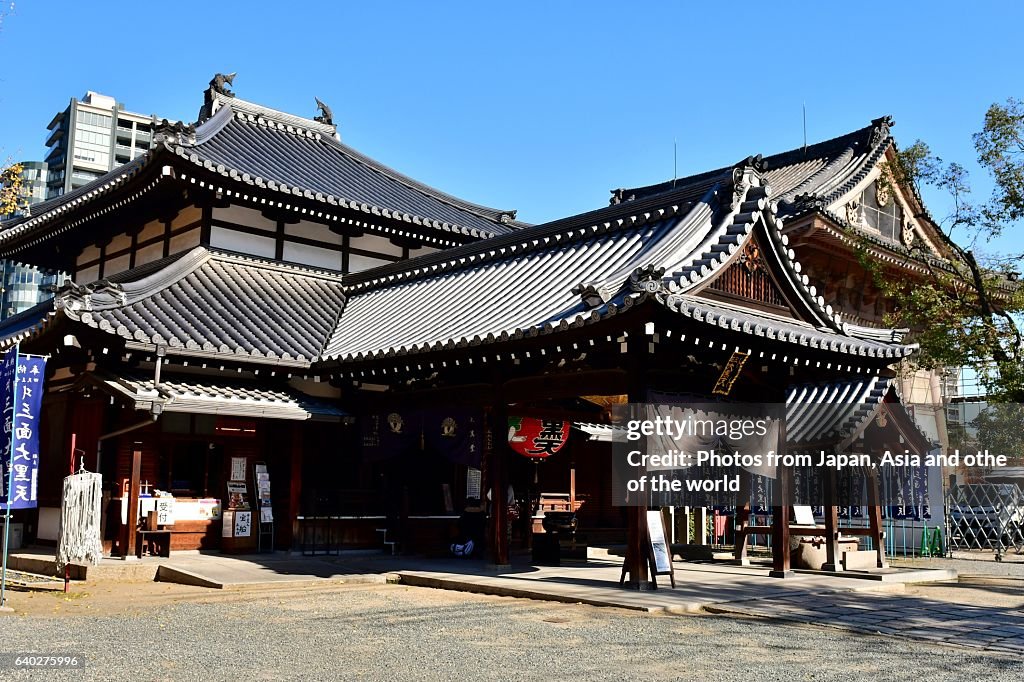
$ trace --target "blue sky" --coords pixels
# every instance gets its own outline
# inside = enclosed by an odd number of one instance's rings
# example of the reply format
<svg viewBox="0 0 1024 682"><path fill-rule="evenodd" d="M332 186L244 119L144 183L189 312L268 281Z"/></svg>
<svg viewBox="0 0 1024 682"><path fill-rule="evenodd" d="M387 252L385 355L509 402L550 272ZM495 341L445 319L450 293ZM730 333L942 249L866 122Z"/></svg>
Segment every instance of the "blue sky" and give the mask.
<svg viewBox="0 0 1024 682"><path fill-rule="evenodd" d="M238 96L301 115L314 115L314 94L332 106L344 142L422 181L479 203L518 210L520 219L540 222L606 205L610 189L658 182L673 176L673 139L677 139L680 176L733 163L751 154L781 151L802 144L801 106L806 102L808 138L811 143L853 130L886 113L896 117L895 135L904 146L921 137L942 157L974 165L971 138L990 103L1024 95L1019 69L1019 27L1024 24L1024 5L1015 3L892 2L861 5L779 1L768 3L512 3L222 2L128 3L19 1L0 32L0 53L8 66L0 76L0 148L4 157L42 158L46 125L56 112L90 89L117 97L130 110L192 121L212 73L238 71L234 88ZM1024 250L1024 239L1013 231L992 248ZM943 196L926 196L937 217L947 212ZM975 169L974 185L986 193L985 177Z"/></svg>

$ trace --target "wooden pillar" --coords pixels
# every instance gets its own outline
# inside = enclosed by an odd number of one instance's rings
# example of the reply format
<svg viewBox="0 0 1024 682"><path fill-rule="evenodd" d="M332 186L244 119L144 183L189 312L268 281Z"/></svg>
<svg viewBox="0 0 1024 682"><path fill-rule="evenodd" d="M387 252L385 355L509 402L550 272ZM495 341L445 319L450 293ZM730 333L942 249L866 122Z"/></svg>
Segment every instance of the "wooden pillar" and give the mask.
<svg viewBox="0 0 1024 682"><path fill-rule="evenodd" d="M627 537L626 554L620 583L628 589L641 590L648 590L654 587L649 575L649 565L646 546L648 542L646 520L646 507L632 505L627 508ZM624 580L628 574L630 580Z"/></svg>
<svg viewBox="0 0 1024 682"><path fill-rule="evenodd" d="M880 504L880 484L876 469L870 469L868 473L869 479L868 483L869 503L868 511L871 537L875 548L877 568L888 568L888 563L885 555L884 536L882 529L882 510Z"/></svg>
<svg viewBox="0 0 1024 682"><path fill-rule="evenodd" d="M122 524L120 545L122 550L122 559L134 555L137 535L138 515L141 479L141 466L142 454L140 442L135 442L132 452L128 505L126 517L126 523Z"/></svg>
<svg viewBox="0 0 1024 682"><path fill-rule="evenodd" d="M792 479L791 467L781 466L777 468L775 503L773 507L772 538L772 547L773 569L770 573L771 577L787 578L793 575L790 563L790 510ZM786 435L785 422L781 421L779 432L779 456L785 455L786 447Z"/></svg>
<svg viewBox="0 0 1024 682"><path fill-rule="evenodd" d="M839 571L843 570L839 554L839 534L837 502L838 502L836 470L832 467L823 468L825 481L824 492L824 503L826 538L826 561L821 568L825 571Z"/></svg>
<svg viewBox="0 0 1024 682"><path fill-rule="evenodd" d="M503 568L510 566L507 490L508 483L507 472L507 449L508 413L502 397L491 410L487 424L489 431L486 441L488 445L488 485L491 492L490 541L490 552L491 562L494 566ZM495 393L500 396L500 390Z"/></svg>
<svg viewBox="0 0 1024 682"><path fill-rule="evenodd" d="M736 564L745 566L751 564L747 554L749 540L748 529L751 510L750 500L752 491L750 473L741 470L740 475L740 487L736 514L735 547L734 558Z"/></svg>
<svg viewBox="0 0 1024 682"><path fill-rule="evenodd" d="M707 528L708 530L708 515L706 506L693 507L694 521L694 527L695 543L699 546L708 546L709 542Z"/></svg>
<svg viewBox="0 0 1024 682"><path fill-rule="evenodd" d="M687 545L691 543L691 535L689 526L691 517L691 507L685 506L678 509L675 518L676 530L675 528L676 541Z"/></svg>
<svg viewBox="0 0 1024 682"><path fill-rule="evenodd" d="M639 499L631 498L627 510L627 538L626 553L620 583L628 589L639 590L655 589L656 585L651 581L649 571L648 546L649 541L646 520L646 493L638 492ZM643 327L639 326L629 329L626 350L629 375L628 402L633 405L641 405L647 402L647 384L648 350ZM635 447L642 455L646 454L646 438L640 438ZM629 580L624 580L628 574Z"/></svg>
<svg viewBox="0 0 1024 682"><path fill-rule="evenodd" d="M298 519L301 509L302 481L304 445L304 435L303 424L297 423L292 425L289 452L289 470L288 523L286 527L286 546L293 550L295 549L296 540L299 536Z"/></svg>

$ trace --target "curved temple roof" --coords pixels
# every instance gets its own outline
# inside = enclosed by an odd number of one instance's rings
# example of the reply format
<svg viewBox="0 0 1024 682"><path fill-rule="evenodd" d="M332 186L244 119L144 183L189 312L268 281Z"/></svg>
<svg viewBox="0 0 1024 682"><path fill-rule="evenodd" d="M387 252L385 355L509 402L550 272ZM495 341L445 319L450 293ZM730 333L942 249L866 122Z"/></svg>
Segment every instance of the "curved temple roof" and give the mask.
<svg viewBox="0 0 1024 682"><path fill-rule="evenodd" d="M587 216L588 222L561 221L497 239L410 261L400 270L393 267L365 273L345 287L349 297L337 328L324 350L323 358L344 362L541 335L592 323L651 298L687 317L735 331L844 354L895 359L911 354L914 347L900 344L901 334L892 330L868 330L845 323L801 274L771 203L763 200L772 193L755 169L737 169L694 201L635 214L624 213L629 203ZM767 245L801 310L796 319L699 298L699 289L739 255L740 248L757 233Z"/></svg>
<svg viewBox="0 0 1024 682"><path fill-rule="evenodd" d="M302 366L320 362L343 363L537 336L595 323L647 300L700 324L806 348L873 359L876 365L890 364L913 352L896 330L867 329L847 323L809 284L782 230L782 213L762 163L752 159L748 164L702 176L701 180L544 225L514 230L493 238L348 276L198 249L156 270L120 281L66 289L55 299L58 313L136 344L166 345L172 353L227 357L250 363L281 363ZM755 240L792 307L792 316L710 299L701 292ZM231 140L257 132L285 144L325 144L322 133L288 131L250 118L225 106L207 124L221 127L197 130L194 148L201 149L213 139ZM799 182L788 181L788 195L809 183L813 173ZM838 191L853 178L818 183ZM17 333L22 337L39 330L23 321ZM839 157L818 167L837 166Z"/></svg>
<svg viewBox="0 0 1024 682"><path fill-rule="evenodd" d="M250 362L307 366L317 358L336 321L345 300L339 275L332 273L229 254L214 252L199 247L154 273L136 280L121 282L102 281L87 287L72 286L58 293L55 306L70 319L136 343L167 347L171 353L198 356L222 356Z"/></svg>
<svg viewBox="0 0 1024 682"><path fill-rule="evenodd" d="M786 393L787 441L798 446L825 445L840 449L846 448L864 433L871 421L878 416L887 402L890 414L902 423L901 433L910 441L906 444L921 452L931 447L929 439L899 399L896 379L877 376L868 376L849 380L826 383L794 385L788 388Z"/></svg>
<svg viewBox="0 0 1024 682"><path fill-rule="evenodd" d="M893 124L889 116L873 120L869 126L826 141L764 157L749 158L747 162L756 163L763 171L765 181L774 188L779 217L790 219L804 212L813 205L826 206L850 191L870 173L876 163L893 142L890 128ZM612 194L624 200L635 201L706 185L730 169L722 168L691 176L643 187L614 190Z"/></svg>
<svg viewBox="0 0 1024 682"><path fill-rule="evenodd" d="M342 207L411 224L413 232L417 227L448 232L472 238L485 238L514 231L526 225L515 220L516 211L488 208L458 198L407 177L341 143L334 134L334 127L234 98L219 96L220 107L215 114L195 127L166 123L156 130L157 147L92 182L56 198L32 206L31 214L5 221L0 236L0 249L17 237L20 241L118 190L138 184L140 193L148 190L154 181L135 181L144 171L177 156L191 167L223 176L226 183L236 183L248 193L255 187L287 196L289 202L299 197L333 207Z"/></svg>
<svg viewBox="0 0 1024 682"><path fill-rule="evenodd" d="M393 213L396 217L441 222L453 230L483 236L506 233L524 225L514 221L515 211L488 208L465 201L418 182L362 154L321 130L325 125L309 120L304 127L295 124L293 115L283 119L279 113L242 100L226 97L216 114L196 128L194 138L179 135L173 151L194 163L250 184L271 186L332 203L346 202Z"/></svg>

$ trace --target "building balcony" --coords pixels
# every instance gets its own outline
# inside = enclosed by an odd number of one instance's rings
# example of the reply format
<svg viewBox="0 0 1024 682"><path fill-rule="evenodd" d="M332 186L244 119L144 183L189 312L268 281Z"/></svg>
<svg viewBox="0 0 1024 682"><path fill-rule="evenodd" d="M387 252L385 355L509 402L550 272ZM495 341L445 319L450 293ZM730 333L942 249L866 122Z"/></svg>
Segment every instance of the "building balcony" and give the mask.
<svg viewBox="0 0 1024 682"><path fill-rule="evenodd" d="M47 138L43 146L51 147L65 134L65 130L63 126L59 126L52 131Z"/></svg>
<svg viewBox="0 0 1024 682"><path fill-rule="evenodd" d="M49 168L53 168L56 166L62 166L65 161L65 151L62 147L58 146L48 151L46 156L44 159L47 163Z"/></svg>

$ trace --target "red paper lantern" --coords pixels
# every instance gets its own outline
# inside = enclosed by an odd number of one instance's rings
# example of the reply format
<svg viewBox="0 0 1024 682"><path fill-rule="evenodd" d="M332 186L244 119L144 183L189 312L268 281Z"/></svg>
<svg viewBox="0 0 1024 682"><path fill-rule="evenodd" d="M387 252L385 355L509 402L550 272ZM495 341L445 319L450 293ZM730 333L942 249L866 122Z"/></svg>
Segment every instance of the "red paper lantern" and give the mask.
<svg viewBox="0 0 1024 682"><path fill-rule="evenodd" d="M508 422L509 426L508 441L510 447L519 454L531 458L542 459L559 452L568 440L570 426L569 422L553 420L546 420L524 417L509 417Z"/></svg>

